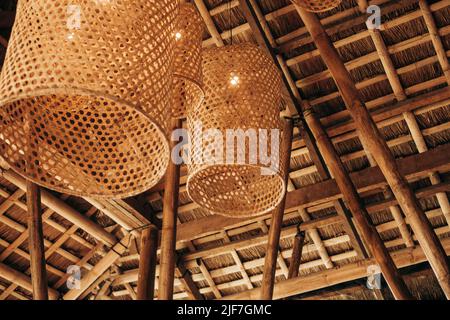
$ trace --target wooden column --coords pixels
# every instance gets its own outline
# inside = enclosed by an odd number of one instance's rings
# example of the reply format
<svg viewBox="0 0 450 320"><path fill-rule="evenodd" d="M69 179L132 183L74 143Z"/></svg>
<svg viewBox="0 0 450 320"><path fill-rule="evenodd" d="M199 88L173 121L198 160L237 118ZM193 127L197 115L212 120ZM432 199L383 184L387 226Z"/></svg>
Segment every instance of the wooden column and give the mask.
<svg viewBox="0 0 450 320"><path fill-rule="evenodd" d="M273 212L269 232L268 242L266 251L261 292L261 300L271 300L273 296L273 292L275 279L275 275L279 248L279 243L285 205L286 193L282 201ZM288 181L290 164L290 158L292 142L293 128L292 120L286 120L284 127L280 154L284 156L280 161L285 171L284 181L286 186Z"/></svg>
<svg viewBox="0 0 450 320"><path fill-rule="evenodd" d="M34 182L27 181L27 199L28 219L29 241L30 263L30 267L33 291L33 300L48 300L48 291L46 267L43 231L40 187L33 183Z"/></svg>
<svg viewBox="0 0 450 320"><path fill-rule="evenodd" d="M153 300L154 298L155 277L157 261L158 237L159 232L156 226L152 225L142 231L141 236L139 267L137 286L137 300Z"/></svg>
<svg viewBox="0 0 450 320"><path fill-rule="evenodd" d="M407 288L390 255L371 220L370 217L361 200L354 185L351 180L331 141L323 129L319 121L310 108L309 110L305 110L305 119L314 135L320 150L339 188L342 192L345 201L353 214L356 224L362 235L362 236L380 267L384 276L396 299L413 299Z"/></svg>
<svg viewBox="0 0 450 320"><path fill-rule="evenodd" d="M165 185L163 201L163 210L161 238L160 265L160 270L158 292L158 300L172 300L173 298L175 267L176 262L175 259L176 233L177 218L179 190L180 166L175 164L171 158L165 177ZM174 118L172 125L172 129L181 128L181 120L175 120ZM177 142L172 142L171 141L170 145L172 151Z"/></svg>
<svg viewBox="0 0 450 320"><path fill-rule="evenodd" d="M305 232L298 232L295 237L294 240L293 248L290 265L289 268L289 273L288 277L289 279L294 278L298 276L299 269L302 255L303 248L305 237Z"/></svg>
<svg viewBox="0 0 450 320"><path fill-rule="evenodd" d="M356 129L368 148L367 152L371 153L384 175L403 211L407 217L428 260L433 269L442 288L448 298L450 298L450 270L446 254L423 211L420 207L414 194L404 177L400 173L394 158L365 106L362 102L358 91L338 53L317 17L317 16L296 6L296 8L315 43L323 59L334 78L343 99L354 120Z"/></svg>

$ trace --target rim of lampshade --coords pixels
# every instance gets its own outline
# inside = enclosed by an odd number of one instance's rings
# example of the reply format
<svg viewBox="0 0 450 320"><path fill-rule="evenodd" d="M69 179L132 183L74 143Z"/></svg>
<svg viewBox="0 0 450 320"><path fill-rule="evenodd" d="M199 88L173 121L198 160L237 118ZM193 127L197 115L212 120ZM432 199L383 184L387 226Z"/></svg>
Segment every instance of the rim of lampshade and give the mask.
<svg viewBox="0 0 450 320"><path fill-rule="evenodd" d="M69 96L100 97L126 107L135 111L157 129L158 137L164 146L163 148L170 151L170 145L167 137L163 129L153 118L149 116L138 106L112 95L97 91L83 88L72 87L68 88L63 87L53 88L38 89L29 93L16 95L7 99L0 100L0 109L17 102L40 97L47 97L63 95ZM21 170L17 168L15 164L11 162L9 158L1 156L8 164L14 172L27 179L43 187L62 193L83 197L93 197L101 199L113 199L131 197L142 193L148 190L161 180L165 173L166 169L160 171L160 174L156 175L152 182L139 188L134 188L130 191L122 190L116 193L112 192L108 194L102 193L97 194L78 192L71 189L53 185L27 175ZM170 152L162 154L166 159L164 167L167 168L170 160ZM62 112L65 110L56 110L56 112ZM45 109L47 110L51 112L51 109Z"/></svg>
<svg viewBox="0 0 450 320"><path fill-rule="evenodd" d="M239 164L235 163L233 164L219 164L205 165L200 167L196 170L188 175L186 183L186 189L189 197L192 201L208 211L210 213L232 218L248 218L260 216L270 212L276 208L280 204L284 197L286 192L286 184L283 178L280 174L281 170L275 171L268 167L263 165L253 164ZM282 192L280 192L278 198L273 206L265 208L265 209L257 212L247 213L230 214L228 210L219 211L210 209L204 206L202 202L197 200L196 197L191 194L190 190L189 185L192 180L197 177L198 173L207 169L215 167L236 167L258 169L263 169L269 171L274 174L269 176L276 179L282 185L280 185Z"/></svg>
<svg viewBox="0 0 450 320"><path fill-rule="evenodd" d="M314 13L321 13L329 11L336 8L337 7L342 3L342 0L337 0L335 5L319 10L314 10L312 9L308 6L302 3L302 0L291 0L292 3L306 10L307 11Z"/></svg>

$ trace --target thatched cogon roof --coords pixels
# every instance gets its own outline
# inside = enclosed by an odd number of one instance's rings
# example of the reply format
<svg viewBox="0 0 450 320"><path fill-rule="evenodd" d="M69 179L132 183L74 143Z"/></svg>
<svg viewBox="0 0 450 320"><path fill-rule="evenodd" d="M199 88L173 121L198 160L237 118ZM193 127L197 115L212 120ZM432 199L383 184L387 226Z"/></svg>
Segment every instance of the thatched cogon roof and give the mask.
<svg viewBox="0 0 450 320"><path fill-rule="evenodd" d="M436 195L448 191L450 175L450 100L448 82L417 0L392 1L378 0L370 1L382 7L382 35L407 98L403 103L397 100L365 23L366 17L360 10L357 0L344 0L340 6L319 16L396 159L420 199L420 203L448 254L450 250L450 229ZM411 228L406 226L415 245L409 248L390 209L397 204L387 201L384 179L376 183L367 178L380 176L363 147L336 85L293 5L287 0L257 0L252 2L263 16L268 27L265 31L302 98L310 102L356 184L379 234L393 256L414 296L423 299L444 299L443 294L426 261ZM128 236L131 230L150 222L159 223L165 184L161 183L134 199L110 201L79 198L47 191L49 200L43 202L44 233L47 256L48 286L64 297L73 297L66 286L68 266L79 265L84 276L96 271L97 275L78 299L135 299L140 243L135 232ZM325 194L328 181L321 175L300 131L295 129L292 145L289 192L282 230L276 276L277 287L290 286L286 281L294 237L299 226L306 234L299 276L304 286L274 295L279 298L308 299L390 299L392 295L386 285L379 291L367 290L364 269L374 261L362 257L355 245L341 211L347 209L336 204L341 194ZM270 214L257 218L237 220L215 216L191 202L186 191L186 168L182 167L177 252L177 277L175 283L175 299L205 298L212 299L227 297L246 298L245 292L261 285ZM2 161L0 182L0 299L31 299L29 280L30 259L27 238L26 193L19 188L18 177ZM238 1L194 0L205 22L203 47L234 43L258 41ZM450 0L428 1L445 53L450 56ZM0 60L3 61L10 33L16 1L10 0L0 3ZM117 252L113 243L103 244L98 237L75 222L73 215L80 215L96 224L114 239L123 239L126 249ZM414 135L404 117L404 112L413 112L429 151L418 150ZM283 114L294 116L296 111L288 94L284 93ZM442 183L433 186L428 177L438 171ZM66 207L54 206L63 202L76 213L68 214ZM345 270L354 270L354 276L344 276ZM192 283L182 276L191 276Z"/></svg>

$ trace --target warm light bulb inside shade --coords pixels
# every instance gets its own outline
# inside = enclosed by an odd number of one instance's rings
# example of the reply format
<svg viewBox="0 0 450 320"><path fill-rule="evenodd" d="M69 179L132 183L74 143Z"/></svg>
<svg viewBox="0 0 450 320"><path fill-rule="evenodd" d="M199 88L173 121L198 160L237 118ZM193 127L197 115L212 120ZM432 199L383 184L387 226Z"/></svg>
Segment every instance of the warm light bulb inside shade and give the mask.
<svg viewBox="0 0 450 320"><path fill-rule="evenodd" d="M177 41L181 39L182 37L182 36L181 32L176 32L175 34L175 38Z"/></svg>
<svg viewBox="0 0 450 320"><path fill-rule="evenodd" d="M232 74L231 77L230 82L232 86L237 86L239 83L239 77L236 75Z"/></svg>

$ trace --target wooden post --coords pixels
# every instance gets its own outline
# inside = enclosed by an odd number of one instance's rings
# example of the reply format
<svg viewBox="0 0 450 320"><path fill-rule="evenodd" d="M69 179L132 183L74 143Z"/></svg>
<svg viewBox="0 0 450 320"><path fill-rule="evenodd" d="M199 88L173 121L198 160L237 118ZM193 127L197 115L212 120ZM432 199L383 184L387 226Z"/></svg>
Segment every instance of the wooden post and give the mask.
<svg viewBox="0 0 450 320"><path fill-rule="evenodd" d="M303 248L305 237L305 233L304 231L302 232L298 232L295 237L292 252L291 260L289 268L289 273L288 277L289 279L294 278L298 276L299 269L302 255Z"/></svg>
<svg viewBox="0 0 450 320"><path fill-rule="evenodd" d="M271 222L264 265L262 285L261 296L261 300L271 300L273 296L273 292L275 279L275 275L279 248L279 242L285 206L286 193L282 201L273 212ZM290 163L290 158L292 142L293 128L292 120L288 119L285 124L283 132L283 137L280 154L284 156L282 160L282 167L285 168L285 176L284 178L286 187L288 182Z"/></svg>
<svg viewBox="0 0 450 320"><path fill-rule="evenodd" d="M158 292L158 300L172 300L173 298L175 267L176 262L175 259L176 233L177 218L179 190L180 166L175 164L171 158L165 177L165 185L163 201L163 216L161 236L160 269ZM181 120L174 119L172 125L172 129L181 128ZM175 146L176 142L170 142L172 151L174 146Z"/></svg>
<svg viewBox="0 0 450 320"><path fill-rule="evenodd" d="M358 91L338 53L316 15L296 6L296 8L315 43L323 59L334 78L343 99L354 120L356 128L360 136L364 141L368 152L372 154L391 188L403 211L409 220L412 228L446 296L450 299L450 269L444 249L438 239L406 180L401 174L386 142L379 132L367 109L361 100Z"/></svg>
<svg viewBox="0 0 450 320"><path fill-rule="evenodd" d="M153 225L152 225L142 231L141 236L140 256L139 265L139 269L137 287L137 300L153 300L154 296L155 278L157 260L158 238L158 229Z"/></svg>
<svg viewBox="0 0 450 320"><path fill-rule="evenodd" d="M375 259L380 266L384 276L396 299L413 299L407 288L390 255L378 233L375 227L371 222L369 214L363 205L355 187L352 182L330 139L326 134L317 118L311 109L306 109L304 115L306 120L317 142L319 148L339 188L342 192L344 199L353 215L356 223L360 231Z"/></svg>
<svg viewBox="0 0 450 320"><path fill-rule="evenodd" d="M27 181L27 200L28 218L29 240L30 263L30 267L33 291L33 300L48 300L48 291L46 267L44 244L43 231L40 188L35 184L33 182Z"/></svg>

